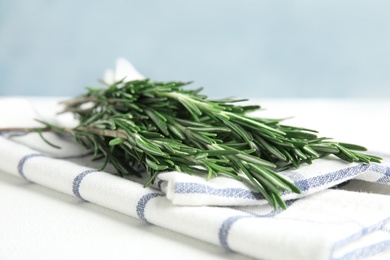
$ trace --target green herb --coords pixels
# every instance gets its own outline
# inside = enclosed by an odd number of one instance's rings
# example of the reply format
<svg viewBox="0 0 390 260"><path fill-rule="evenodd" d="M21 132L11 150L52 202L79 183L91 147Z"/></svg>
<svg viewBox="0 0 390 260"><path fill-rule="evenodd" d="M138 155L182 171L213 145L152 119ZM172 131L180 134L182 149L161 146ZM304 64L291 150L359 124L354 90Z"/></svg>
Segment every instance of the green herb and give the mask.
<svg viewBox="0 0 390 260"><path fill-rule="evenodd" d="M344 160L355 162L380 162L381 158L358 152L366 149L360 146L330 141L326 138L317 138L316 131L281 124L282 120L250 117L247 113L259 109L259 106L241 106L236 103L243 100L226 99L220 100L210 100L205 96L200 94L201 89L189 90L182 88L188 83L178 82L152 82L147 80L125 82L120 81L103 89L89 88L84 96L64 102L65 108L64 112L72 112L79 118L79 125L72 129L63 128L42 122L46 127L32 131L51 131L72 133L75 140L94 152L96 158L106 158L102 169L109 163L113 165L121 175L131 174L140 175L137 166L143 167L150 176L145 186L153 182L159 173L165 171L177 171L190 174L202 174L208 178L223 175L239 180L247 178L272 206L287 208L280 196L283 191L300 193L299 189L291 182L283 177L278 171L300 166L303 162L309 164L314 160L332 154Z"/></svg>

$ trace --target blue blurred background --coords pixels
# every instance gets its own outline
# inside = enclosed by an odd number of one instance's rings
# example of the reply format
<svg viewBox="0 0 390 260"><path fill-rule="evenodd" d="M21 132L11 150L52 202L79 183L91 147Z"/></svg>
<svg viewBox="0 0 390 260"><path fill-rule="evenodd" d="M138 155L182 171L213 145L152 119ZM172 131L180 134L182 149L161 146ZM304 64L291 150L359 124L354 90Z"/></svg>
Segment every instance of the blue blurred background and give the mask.
<svg viewBox="0 0 390 260"><path fill-rule="evenodd" d="M81 94L87 85L99 86L104 69L114 67L117 56L131 60L141 73L154 80L195 80L194 87L205 86L204 93L212 97L230 96L256 98L315 97L390 97L390 1L384 0L270 1L248 0L144 1L126 0L94 1L0 0L0 95L24 95L71 96Z"/></svg>

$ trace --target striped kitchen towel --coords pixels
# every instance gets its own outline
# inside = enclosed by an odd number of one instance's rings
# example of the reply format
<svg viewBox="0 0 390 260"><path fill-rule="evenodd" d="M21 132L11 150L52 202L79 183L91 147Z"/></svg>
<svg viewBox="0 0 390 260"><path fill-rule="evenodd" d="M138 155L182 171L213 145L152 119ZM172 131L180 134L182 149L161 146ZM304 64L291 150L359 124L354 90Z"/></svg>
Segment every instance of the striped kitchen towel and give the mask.
<svg viewBox="0 0 390 260"><path fill-rule="evenodd" d="M59 191L145 221L213 244L219 245L227 249L260 259L355 259L384 252L390 248L390 196L355 192L333 189L326 189L299 199L287 200L288 210L275 210L268 205L226 206L178 206L173 204L162 191L152 188L143 188L142 184L96 170L92 165L84 165L90 162L87 154L76 145L71 145L64 137L46 136L52 141L62 142L68 145L67 149L61 149L62 153L50 155L46 152L28 147L27 142L33 142L31 146L44 147L38 136L32 134L19 138L18 142L0 136L0 145L1 171Z"/></svg>

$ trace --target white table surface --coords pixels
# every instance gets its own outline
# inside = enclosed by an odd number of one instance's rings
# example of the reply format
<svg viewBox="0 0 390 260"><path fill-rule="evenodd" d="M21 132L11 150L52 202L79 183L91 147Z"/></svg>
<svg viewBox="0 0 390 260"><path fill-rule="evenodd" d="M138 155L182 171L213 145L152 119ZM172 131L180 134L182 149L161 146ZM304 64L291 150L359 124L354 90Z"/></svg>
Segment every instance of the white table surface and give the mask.
<svg viewBox="0 0 390 260"><path fill-rule="evenodd" d="M245 256L226 251L221 248L156 226L148 225L141 221L91 203L81 201L74 197L60 193L13 176L0 172L0 259L150 259L154 258L165 259L251 259ZM320 130L320 136L332 137L336 140L361 144L374 151L380 152L390 152L389 118L390 112L390 100L386 99L374 100L333 100L313 99L291 100L266 100L250 101L258 103L267 108L264 112L264 116L277 118L295 116L285 123ZM54 98L32 98L32 102L53 102ZM16 117L22 111L0 111L0 113L14 113ZM377 255L374 259L388 259ZM9 99L1 98L1 103ZM8 162L0 161L1 165Z"/></svg>

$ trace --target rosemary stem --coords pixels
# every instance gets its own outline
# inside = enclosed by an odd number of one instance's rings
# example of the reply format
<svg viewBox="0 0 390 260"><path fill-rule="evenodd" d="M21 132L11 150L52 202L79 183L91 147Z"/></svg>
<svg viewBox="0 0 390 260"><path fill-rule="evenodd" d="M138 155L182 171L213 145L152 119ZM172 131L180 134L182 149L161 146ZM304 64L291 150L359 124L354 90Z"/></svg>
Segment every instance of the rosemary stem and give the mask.
<svg viewBox="0 0 390 260"><path fill-rule="evenodd" d="M11 127L7 128L0 128L0 133L15 132L25 133L38 132L58 132L56 133L63 132L69 132L68 129L64 129L64 131L60 131L56 129L54 129L47 127L30 127L32 128L24 127Z"/></svg>
<svg viewBox="0 0 390 260"><path fill-rule="evenodd" d="M77 127L79 128L71 129L70 130L71 132L76 131L82 132L86 132L97 135L108 137L120 138L124 139L128 139L128 137L125 131L120 129L121 130L115 130L101 129L89 127Z"/></svg>
<svg viewBox="0 0 390 260"><path fill-rule="evenodd" d="M88 97L76 98L74 99L62 101L59 103L68 106L73 106L81 104L88 102L95 102L97 99L98 98L94 96L90 96Z"/></svg>
<svg viewBox="0 0 390 260"><path fill-rule="evenodd" d="M62 128L61 130L48 127L38 128L40 127L33 127L29 128L23 127L13 127L9 128L0 128L0 133L12 132L27 133L38 132L42 132L63 133L72 134L72 132L86 132L97 135L116 138L128 139L126 132L122 130L113 130L101 129L89 127L65 128Z"/></svg>

